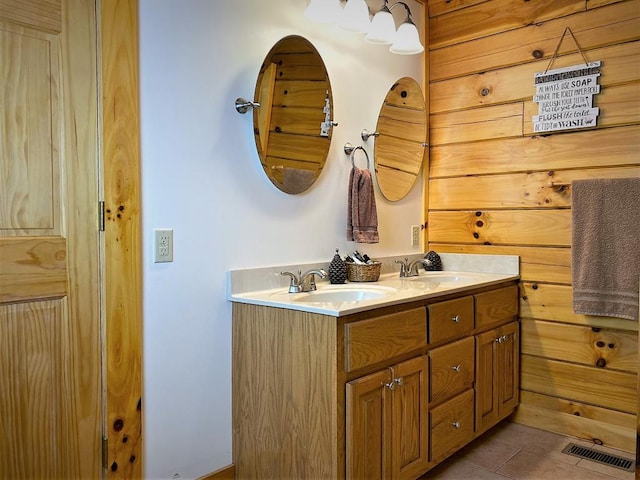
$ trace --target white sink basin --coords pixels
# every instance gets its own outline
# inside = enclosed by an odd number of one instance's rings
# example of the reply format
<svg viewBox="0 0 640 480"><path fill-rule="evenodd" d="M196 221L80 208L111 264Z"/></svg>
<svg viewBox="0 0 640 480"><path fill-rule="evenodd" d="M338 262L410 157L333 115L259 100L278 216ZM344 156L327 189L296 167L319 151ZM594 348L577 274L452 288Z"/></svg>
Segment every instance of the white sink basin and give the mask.
<svg viewBox="0 0 640 480"><path fill-rule="evenodd" d="M316 291L296 295L291 299L297 303L343 303L345 302L354 303L367 300L379 299L398 291L395 288L382 286L359 286L355 287L347 286L342 287L337 286L335 287L324 287L320 288Z"/></svg>
<svg viewBox="0 0 640 480"><path fill-rule="evenodd" d="M431 271L427 272L422 272L417 276L404 278L407 280L416 281L421 281L423 282L428 281L442 283L455 283L474 280L478 275L471 273L458 273L446 272Z"/></svg>

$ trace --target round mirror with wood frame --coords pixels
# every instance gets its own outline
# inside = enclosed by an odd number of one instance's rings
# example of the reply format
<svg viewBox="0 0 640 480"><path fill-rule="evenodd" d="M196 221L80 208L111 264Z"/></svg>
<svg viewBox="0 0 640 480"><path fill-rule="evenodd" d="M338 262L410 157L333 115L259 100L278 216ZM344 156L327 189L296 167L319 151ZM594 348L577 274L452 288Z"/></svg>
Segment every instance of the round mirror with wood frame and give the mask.
<svg viewBox="0 0 640 480"><path fill-rule="evenodd" d="M314 46L305 38L293 35L281 39L268 53L261 67L257 81L254 98L260 106L253 111L255 141L263 169L273 184L283 192L291 194L301 193L310 188L320 174L325 164L331 141L333 104L330 81L322 58Z"/></svg>
<svg viewBox="0 0 640 480"><path fill-rule="evenodd" d="M427 123L425 100L420 86L413 78L403 77L394 83L387 94L379 114L376 130L379 134L375 140L374 161L377 183L384 197L390 201L398 201L405 197L413 186L421 170L426 147Z"/></svg>

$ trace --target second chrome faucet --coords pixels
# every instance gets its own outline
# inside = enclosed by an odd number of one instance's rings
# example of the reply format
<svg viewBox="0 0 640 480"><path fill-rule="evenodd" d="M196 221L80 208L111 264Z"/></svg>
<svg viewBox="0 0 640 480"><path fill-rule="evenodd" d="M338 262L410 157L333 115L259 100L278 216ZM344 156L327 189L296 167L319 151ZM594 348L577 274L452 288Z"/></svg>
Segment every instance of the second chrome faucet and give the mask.
<svg viewBox="0 0 640 480"><path fill-rule="evenodd" d="M395 264L396 263L400 264L400 270L399 275L401 278L419 276L418 265L422 265L426 267L430 266L432 262L426 259L418 259L413 261L409 263L408 258L405 257L404 261L402 260L395 260Z"/></svg>
<svg viewBox="0 0 640 480"><path fill-rule="evenodd" d="M313 269L303 273L299 270L297 275L294 273L286 271L280 273L282 275L286 275L290 277L289 293L295 293L315 291L317 288L315 281L315 277L316 275L321 278L326 278L328 274L324 269Z"/></svg>

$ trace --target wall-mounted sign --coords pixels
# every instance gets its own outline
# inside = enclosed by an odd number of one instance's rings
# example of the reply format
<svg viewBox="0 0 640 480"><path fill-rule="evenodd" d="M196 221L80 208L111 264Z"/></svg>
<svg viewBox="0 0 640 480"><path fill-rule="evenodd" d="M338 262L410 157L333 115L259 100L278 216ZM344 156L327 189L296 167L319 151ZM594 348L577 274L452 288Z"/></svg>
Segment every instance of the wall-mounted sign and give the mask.
<svg viewBox="0 0 640 480"><path fill-rule="evenodd" d="M539 106L538 114L532 117L534 132L539 133L561 130L568 130L595 127L600 108L593 107L594 95L600 93L599 79L601 61L597 61L583 64L535 73L535 86L536 90L533 99Z"/></svg>

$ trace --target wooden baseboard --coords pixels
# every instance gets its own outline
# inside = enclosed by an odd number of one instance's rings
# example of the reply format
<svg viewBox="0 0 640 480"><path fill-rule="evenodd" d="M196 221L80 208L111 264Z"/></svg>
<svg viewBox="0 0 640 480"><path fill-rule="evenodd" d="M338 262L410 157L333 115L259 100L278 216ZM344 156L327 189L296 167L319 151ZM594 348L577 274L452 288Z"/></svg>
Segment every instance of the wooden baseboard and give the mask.
<svg viewBox="0 0 640 480"><path fill-rule="evenodd" d="M205 475L199 478L198 480L235 480L235 467L232 463L232 465L227 466L213 472Z"/></svg>

